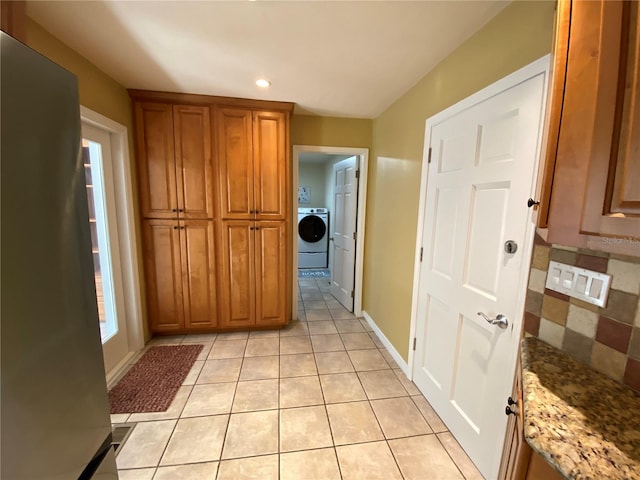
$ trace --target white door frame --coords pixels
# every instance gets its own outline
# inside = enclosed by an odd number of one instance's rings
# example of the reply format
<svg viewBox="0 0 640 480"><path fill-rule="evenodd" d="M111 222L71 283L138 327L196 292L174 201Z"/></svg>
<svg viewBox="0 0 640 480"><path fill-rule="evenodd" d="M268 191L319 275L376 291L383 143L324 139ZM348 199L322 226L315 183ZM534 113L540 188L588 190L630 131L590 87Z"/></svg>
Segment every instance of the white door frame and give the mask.
<svg viewBox="0 0 640 480"><path fill-rule="evenodd" d="M459 113L484 99L491 97L532 77L541 74L545 75L543 98L547 98L548 81L551 56L548 54L537 60L440 112L426 120L422 167L414 267L412 302L409 345L413 344L413 339L416 335L421 262L420 253L423 243L424 218L426 207L426 200L428 181L428 170L427 166L430 140L430 131L433 125ZM533 248L533 239L535 232L533 212L530 208L529 217L523 250L523 259L530 261ZM517 312L523 312L529 273L529 268L523 268L520 275L519 284L519 291L516 306ZM538 142L539 150L535 155L534 174L531 180L531 195L535 195L539 175L540 159L543 144L542 139L545 128L541 128ZM514 376L517 356L514 356L505 367L506 375ZM408 370L412 379L415 357L414 350L410 348L408 356ZM514 332L519 339L522 329L522 318L514 319L513 326ZM544 107L540 115L545 115ZM524 261L523 266L528 266Z"/></svg>
<svg viewBox="0 0 640 480"><path fill-rule="evenodd" d="M364 251L365 225L368 164L369 148L364 148L302 145L293 145L292 192L292 212L291 216L292 232L293 266L292 287L293 291L292 300L292 319L297 319L297 307L298 285L297 279L298 261L298 239L297 230L298 218L297 213L298 207L299 158L301 153L317 153L358 156L360 173L358 186L357 209L357 236L355 261L354 312L356 316L362 316L362 294Z"/></svg>
<svg viewBox="0 0 640 480"><path fill-rule="evenodd" d="M144 347L144 335L141 304L139 263L137 245L136 225L133 207L134 201L131 174L131 165L129 157L128 133L126 127L84 106L80 106L81 122L109 132L113 162L113 175L114 181L120 256L122 270L125 312L129 347L129 354L106 375L108 384L127 363L130 357L137 351Z"/></svg>

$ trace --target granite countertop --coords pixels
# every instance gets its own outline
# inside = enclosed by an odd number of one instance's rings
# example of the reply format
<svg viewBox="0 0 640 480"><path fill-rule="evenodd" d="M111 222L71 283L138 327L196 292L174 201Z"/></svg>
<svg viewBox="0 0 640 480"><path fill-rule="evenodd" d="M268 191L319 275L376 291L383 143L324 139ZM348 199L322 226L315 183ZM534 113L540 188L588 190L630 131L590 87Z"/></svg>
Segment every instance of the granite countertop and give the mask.
<svg viewBox="0 0 640 480"><path fill-rule="evenodd" d="M524 437L529 445L567 478L586 480L640 479L640 397L627 387L605 376L536 338L531 337L523 339L521 348L524 414Z"/></svg>

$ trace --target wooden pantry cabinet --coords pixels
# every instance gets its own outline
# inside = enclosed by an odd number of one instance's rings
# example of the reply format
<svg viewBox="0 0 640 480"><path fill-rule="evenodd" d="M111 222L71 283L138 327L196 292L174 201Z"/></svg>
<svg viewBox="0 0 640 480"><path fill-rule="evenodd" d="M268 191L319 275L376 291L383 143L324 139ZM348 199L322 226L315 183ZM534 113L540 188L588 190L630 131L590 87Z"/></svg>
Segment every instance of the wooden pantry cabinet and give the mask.
<svg viewBox="0 0 640 480"><path fill-rule="evenodd" d="M290 317L290 286L289 273L292 267L288 249L290 234L291 175L288 147L288 116L282 112L257 111L235 108L217 108L215 117L219 176L220 203L222 222L222 273L226 280L221 291L222 319L225 326L233 327L285 325Z"/></svg>
<svg viewBox="0 0 640 480"><path fill-rule="evenodd" d="M602 0L560 0L558 4L554 45L553 75L550 90L546 152L537 223L540 228L547 228L546 239L554 243L638 255L640 244L640 20L638 1Z"/></svg>
<svg viewBox="0 0 640 480"><path fill-rule="evenodd" d="M290 282L287 282L289 264L287 260L288 240L288 222L241 220L222 221L223 234L222 238L223 276L229 280L224 283L222 294L222 321L224 327L240 327L286 325L289 317Z"/></svg>
<svg viewBox="0 0 640 480"><path fill-rule="evenodd" d="M254 328L271 328L285 325L291 317L291 173L289 147L289 118L293 104L219 97L130 90L134 108L147 301L150 330L154 333L177 333Z"/></svg>

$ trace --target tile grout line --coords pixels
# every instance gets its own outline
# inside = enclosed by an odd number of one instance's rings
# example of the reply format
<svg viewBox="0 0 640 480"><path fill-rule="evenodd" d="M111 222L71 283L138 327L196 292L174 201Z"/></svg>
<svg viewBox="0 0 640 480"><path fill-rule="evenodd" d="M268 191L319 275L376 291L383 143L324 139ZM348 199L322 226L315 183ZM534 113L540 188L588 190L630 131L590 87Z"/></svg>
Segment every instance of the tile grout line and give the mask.
<svg viewBox="0 0 640 480"><path fill-rule="evenodd" d="M434 434L439 443L442 447L455 466L458 471L459 471L462 478L465 479L467 478L463 471L461 469L458 465L458 464L448 450L440 438L437 433L434 432ZM445 432L439 432L442 433L447 433Z"/></svg>
<svg viewBox="0 0 640 480"><path fill-rule="evenodd" d="M280 339L284 337L278 336L278 384L278 399L277 403L278 419L278 478L282 477L281 473L282 464L281 459L281 455L285 453L299 452L303 452L326 449L327 447L308 448L289 452L281 452L280 448L281 442L281 426L280 421L283 408L282 403L281 387L283 378L302 378L311 377L316 379L319 385L327 423L328 423L334 455L333 456L337 464L340 478L344 478L337 453L337 448L329 415L327 399L321 381L322 376L346 374L354 373L359 385L362 389L365 395L365 399L373 413L386 445L391 452L395 463L401 477L404 478L397 459L382 428L378 415L373 408L372 402L379 399L372 399L366 391L361 379L360 374L366 372L376 372L391 371L400 383L402 390L407 394L400 397L387 397L390 398L403 398L407 397L411 399L412 403L418 410L421 416L437 438L451 460L455 464L458 471L464 476L457 464L446 449L442 441L418 406L414 397L405 386L398 377L397 372L394 371L394 365L390 363L387 358L383 356L387 368L379 368L372 370L357 370L349 353L352 351L370 351L376 349L381 355L387 350L378 346L373 339L370 330L336 332L344 349L324 352L317 352L311 339L312 335L308 328L310 322L304 321L307 325L307 333L290 335L290 337L307 337L309 343L311 347L310 352L303 352L311 354L316 372L311 375L298 375L290 377L283 377L280 370L281 366L282 354L280 346ZM349 372L331 372L320 374L317 359L316 355L320 353L339 353L344 352L349 360L349 363L353 370ZM245 361L250 338L250 333L245 340L243 354L239 372L236 380L229 413L229 419L227 423L221 449L220 457L216 471L216 479L219 475L222 461L222 453L229 429L231 417L233 414L233 406L237 397L242 369L245 365ZM344 343L343 335L352 333L365 333L374 343L374 348L355 348L347 349ZM183 406L182 407L168 441L160 457L160 461L165 454L170 441L174 434L178 423L181 419L187 404L193 393L193 390L201 377L204 366L209 359L208 354L203 363L203 367L195 377L193 385L190 385L191 389ZM252 455L236 458L238 459L253 458L271 455L269 454L261 454L259 455ZM351 400L346 402L333 402L343 404L361 402L363 400ZM346 444L347 445L353 445L371 443L371 441L365 441ZM332 316L330 321L334 322L337 320L353 320L351 319L336 319ZM423 435L409 435L401 438L405 438L418 437ZM300 405L292 408L305 408L309 405ZM320 333L315 335L336 335L331 333ZM224 339L216 338L212 346L219 341ZM206 461L200 462L190 462L190 464L203 463L209 463ZM159 462L155 469L154 475L160 467ZM202 414L196 417L205 417L210 416ZM262 379L252 379L247 381L256 381ZM267 409L255 411L268 411L273 409ZM219 383L228 383L226 382L215 382L212 384ZM184 337L180 341L182 342L186 341ZM358 316L352 319L359 320ZM291 353L288 355L296 355L296 353ZM259 355L259 357L268 355Z"/></svg>
<svg viewBox="0 0 640 480"><path fill-rule="evenodd" d="M314 361L316 361L316 369L318 376L318 381L320 384L321 391L323 398L325 413L326 414L333 446L333 452L336 463L338 470L339 475L341 480L344 480L342 470L337 452L337 445L336 445L331 422L328 411L328 407L324 391L320 377L320 373L317 367L317 363L314 349ZM335 320L331 319L333 325L337 333L337 327L335 324ZM342 343L344 348L344 343L340 337ZM326 300L325 303L326 306Z"/></svg>

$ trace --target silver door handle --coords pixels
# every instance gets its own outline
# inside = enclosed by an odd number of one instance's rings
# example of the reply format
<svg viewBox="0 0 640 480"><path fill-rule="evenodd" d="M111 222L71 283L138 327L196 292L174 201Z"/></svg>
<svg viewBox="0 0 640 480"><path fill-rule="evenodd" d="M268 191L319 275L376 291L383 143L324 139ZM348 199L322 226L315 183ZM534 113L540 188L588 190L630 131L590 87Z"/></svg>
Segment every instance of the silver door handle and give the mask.
<svg viewBox="0 0 640 480"><path fill-rule="evenodd" d="M477 312L477 316L478 315L482 317L489 323L493 325L497 325L500 329L505 329L507 328L509 323L507 317L501 314L499 314L493 319L489 318L487 315L482 312Z"/></svg>

